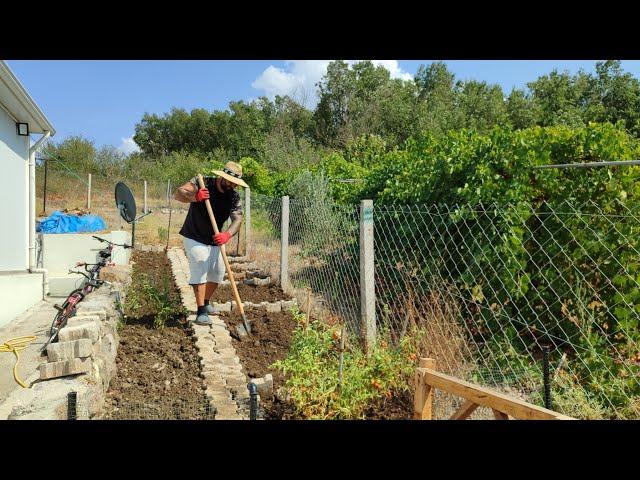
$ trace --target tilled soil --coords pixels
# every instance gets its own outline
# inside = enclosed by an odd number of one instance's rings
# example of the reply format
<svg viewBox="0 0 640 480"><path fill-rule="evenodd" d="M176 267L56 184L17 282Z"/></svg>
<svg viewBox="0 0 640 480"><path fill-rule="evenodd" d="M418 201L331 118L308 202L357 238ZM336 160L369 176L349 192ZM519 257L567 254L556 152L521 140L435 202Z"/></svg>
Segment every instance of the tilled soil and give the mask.
<svg viewBox="0 0 640 480"><path fill-rule="evenodd" d="M273 302L280 300L290 300L291 296L284 293L280 287L276 285L258 286L241 283L237 285L239 295L242 302L248 301L254 303L259 303L264 301ZM223 303L230 301L234 302L234 296L230 285L221 285L216 290L211 299L212 302Z"/></svg>
<svg viewBox="0 0 640 480"><path fill-rule="evenodd" d="M287 312L273 312L269 313L259 310L251 309L244 312L251 325L251 337L244 337L240 341L232 337L233 345L241 362L249 377L254 378L262 377L268 373L272 374L274 382L274 391L284 384L285 378L278 370L269 368L271 364L278 360L286 359L296 322L291 313ZM277 414L281 408L278 401L274 398L260 398L265 411L265 417L270 419L275 417L283 418ZM220 314L233 335L236 326L242 324L242 319L238 311Z"/></svg>
<svg viewBox="0 0 640 480"><path fill-rule="evenodd" d="M209 410L200 373L199 359L191 330L188 326L183 315L175 315L169 318L164 328L156 329L153 325L156 313L154 304L141 296L134 312L127 312L127 322L119 329L120 341L116 362L117 372L112 380L106 396L104 419L195 419L214 418ZM169 280L172 292L171 299L180 297L170 272L170 265L164 253L135 251L133 257L134 264L132 289L142 278L141 274L146 273L151 282L159 288ZM172 303L178 311L180 305Z"/></svg>
<svg viewBox="0 0 640 480"><path fill-rule="evenodd" d="M408 420L412 419L413 413L413 397L411 393L407 392L403 392L394 395L389 399L382 397L373 403L369 405L365 411L365 416L367 420Z"/></svg>
<svg viewBox="0 0 640 480"><path fill-rule="evenodd" d="M252 334L250 338L245 337L240 341L232 337L233 345L249 377L253 378L262 377L269 372L273 375L274 383L274 392L285 383L286 377L276 370L268 367L274 362L286 358L296 325L293 316L288 312L269 313L257 310L246 310L245 313L251 324ZM365 419L370 420L398 420L411 419L413 414L413 396L408 392L402 392L389 398L382 397L370 405L365 412ZM292 404L274 396L270 398L261 400L266 420L288 420L301 419ZM240 313L236 312L220 314L233 335L236 326L242 324Z"/></svg>

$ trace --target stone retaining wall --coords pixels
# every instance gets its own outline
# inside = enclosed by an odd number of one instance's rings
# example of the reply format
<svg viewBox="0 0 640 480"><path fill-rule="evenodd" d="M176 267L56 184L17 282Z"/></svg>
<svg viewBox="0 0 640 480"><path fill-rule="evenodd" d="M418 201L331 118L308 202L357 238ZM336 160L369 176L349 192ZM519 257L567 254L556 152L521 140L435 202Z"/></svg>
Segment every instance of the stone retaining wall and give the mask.
<svg viewBox="0 0 640 480"><path fill-rule="evenodd" d="M131 281L129 265L121 265L114 267L105 267L101 272L101 278L112 281L112 285L104 285L94 291L78 304L76 314L60 332L58 342L50 344L47 350L47 357L39 367L39 378L34 381L31 388L14 391L0 407L0 419L33 419L62 420L68 418L68 393L77 391L77 419L89 419L99 414L104 404L105 395L116 369L115 361L119 339L117 325L121 315L115 302L118 293L123 304L126 290Z"/></svg>

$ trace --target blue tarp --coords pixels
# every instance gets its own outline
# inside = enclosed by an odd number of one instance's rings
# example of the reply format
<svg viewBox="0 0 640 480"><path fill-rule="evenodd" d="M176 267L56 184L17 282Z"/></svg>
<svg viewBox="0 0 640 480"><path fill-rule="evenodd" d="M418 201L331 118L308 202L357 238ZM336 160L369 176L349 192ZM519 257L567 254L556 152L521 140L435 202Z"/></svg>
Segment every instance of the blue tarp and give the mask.
<svg viewBox="0 0 640 480"><path fill-rule="evenodd" d="M92 232L100 231L106 229L106 225L104 221L100 216L94 215L87 215L79 216L66 214L60 211L55 211L48 217L37 225L36 232L49 233L69 233Z"/></svg>

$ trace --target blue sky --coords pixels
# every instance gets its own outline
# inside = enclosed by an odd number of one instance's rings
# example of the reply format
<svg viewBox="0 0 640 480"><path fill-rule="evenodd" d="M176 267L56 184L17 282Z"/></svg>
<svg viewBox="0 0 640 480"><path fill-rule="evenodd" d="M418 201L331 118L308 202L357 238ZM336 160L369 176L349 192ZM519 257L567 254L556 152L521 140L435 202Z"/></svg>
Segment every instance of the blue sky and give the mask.
<svg viewBox="0 0 640 480"><path fill-rule="evenodd" d="M109 144L128 152L135 148L131 138L136 124L145 112L162 114L174 106L185 108L225 109L231 100L251 100L263 95L289 94L313 108L316 102L314 85L326 70L327 61L245 61L83 61L30 60L6 62L58 131L53 139L58 141L70 135L81 135L96 142L97 146ZM499 84L507 94L513 87L524 88L528 82L555 69L576 73L580 68L591 73L595 70L595 61L530 60L488 61L476 60L445 61L458 80L476 79ZM411 78L421 64L429 64L433 60L390 60L376 61L388 68L394 77ZM624 70L640 78L640 61L622 61Z"/></svg>

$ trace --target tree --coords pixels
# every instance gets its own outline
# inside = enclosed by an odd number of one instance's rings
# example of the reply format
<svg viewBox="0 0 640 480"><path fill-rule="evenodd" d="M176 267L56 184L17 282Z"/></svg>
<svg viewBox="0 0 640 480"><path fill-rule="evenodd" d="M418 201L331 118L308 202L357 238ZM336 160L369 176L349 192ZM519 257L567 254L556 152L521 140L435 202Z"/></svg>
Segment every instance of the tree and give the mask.
<svg viewBox="0 0 640 480"><path fill-rule="evenodd" d="M540 113L537 124L545 126L565 124L571 126L577 126L584 125L583 115L580 108L587 84L585 77L572 78L568 72L559 73L555 68L550 74L539 77L536 81L527 84L532 93L533 102ZM579 84L583 88L576 88Z"/></svg>
<svg viewBox="0 0 640 480"><path fill-rule="evenodd" d="M455 86L455 75L448 70L444 62L439 61L431 63L428 67L421 65L414 78L418 91L418 102L416 120L416 132L428 131L436 135L440 135L452 129L461 128L463 123L457 104L457 94Z"/></svg>
<svg viewBox="0 0 640 480"><path fill-rule="evenodd" d="M514 88L507 99L506 103L507 117L514 129L520 129L528 128L536 124L538 114L534 102L527 96L523 90Z"/></svg>
<svg viewBox="0 0 640 480"><path fill-rule="evenodd" d="M55 160L50 164L51 169L62 170L66 167L76 173L84 173L95 172L98 168L95 160L96 154L96 148L94 142L81 136L71 136L56 144L52 142L47 146L46 153Z"/></svg>
<svg viewBox="0 0 640 480"><path fill-rule="evenodd" d="M629 73L622 73L621 61L596 62L597 79L593 82L596 90L595 98L601 102L601 107L596 113L590 116L589 120L594 121L615 123L621 119L624 123L626 128L636 134L640 133L638 129L640 125L640 82Z"/></svg>
<svg viewBox="0 0 640 480"><path fill-rule="evenodd" d="M380 92L391 84L390 72L382 66L376 66L370 61L364 61L356 63L350 68L346 62L336 61L329 64L326 74L318 85L320 100L314 113L317 129L317 138L322 143L329 146L342 147L352 139L362 134L375 133L381 122L380 117L382 110L377 103Z"/></svg>
<svg viewBox="0 0 640 480"><path fill-rule="evenodd" d="M496 125L502 125L506 123L508 116L503 91L499 85L489 85L485 82L471 80L463 83L458 82L458 89L457 102L464 120L464 126L484 132Z"/></svg>

